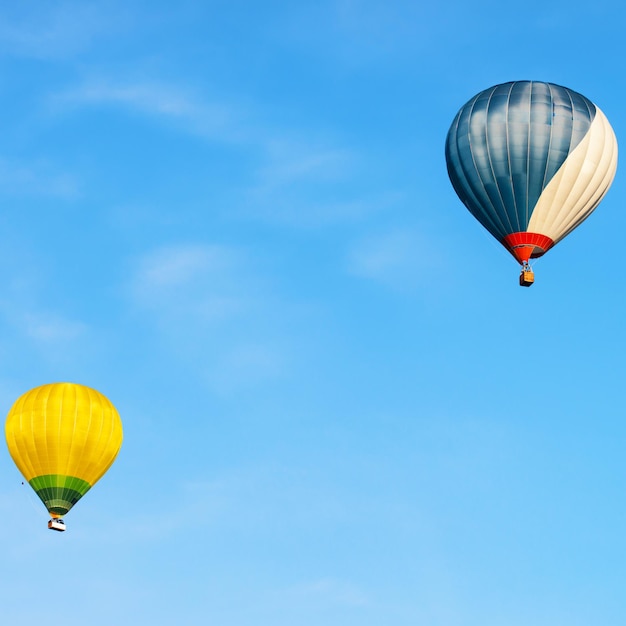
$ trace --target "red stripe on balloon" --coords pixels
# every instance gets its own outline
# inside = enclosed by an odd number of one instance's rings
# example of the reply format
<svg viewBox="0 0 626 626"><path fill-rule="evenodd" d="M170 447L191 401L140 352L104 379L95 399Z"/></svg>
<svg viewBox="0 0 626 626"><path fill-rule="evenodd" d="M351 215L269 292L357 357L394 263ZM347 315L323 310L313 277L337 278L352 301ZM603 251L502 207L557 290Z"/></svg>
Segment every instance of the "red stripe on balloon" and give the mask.
<svg viewBox="0 0 626 626"><path fill-rule="evenodd" d="M542 234L527 232L518 232L507 235L502 241L503 245L510 251L520 264L528 262L530 258L536 258L541 256L554 245L554 241L550 238Z"/></svg>

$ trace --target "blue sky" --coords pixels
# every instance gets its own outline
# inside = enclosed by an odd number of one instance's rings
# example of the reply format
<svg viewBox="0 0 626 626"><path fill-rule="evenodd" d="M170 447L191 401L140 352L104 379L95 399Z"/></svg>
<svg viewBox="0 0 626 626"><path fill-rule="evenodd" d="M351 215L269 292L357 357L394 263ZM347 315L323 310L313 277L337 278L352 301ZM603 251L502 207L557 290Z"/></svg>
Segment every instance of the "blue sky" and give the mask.
<svg viewBox="0 0 626 626"><path fill-rule="evenodd" d="M67 517L68 533L50 533L45 509L22 481L7 452L0 455L5 531L0 540L3 620L29 626L62 617L65 626L119 624L254 626L489 626L622 625L626 617L626 477L623 381L626 374L622 250L626 193L620 167L612 189L591 219L535 264L536 285L520 290L516 262L468 215L448 181L443 153L447 130L459 107L480 90L508 80L545 79L581 92L604 110L620 142L626 127L623 29L626 11L621 3L597 1L592 8L564 2L512 4L485 0L433 3L332 0L314 2L110 2L26 2L0 8L0 400L6 413L17 396L42 383L73 380L99 389L118 406L126 437L116 465Z"/></svg>

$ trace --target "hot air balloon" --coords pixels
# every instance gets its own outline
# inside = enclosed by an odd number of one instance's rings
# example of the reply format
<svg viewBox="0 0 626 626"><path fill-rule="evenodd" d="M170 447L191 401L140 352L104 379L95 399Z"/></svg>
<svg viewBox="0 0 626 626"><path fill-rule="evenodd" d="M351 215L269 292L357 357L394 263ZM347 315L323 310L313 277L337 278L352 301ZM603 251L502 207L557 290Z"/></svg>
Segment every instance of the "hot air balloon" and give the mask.
<svg viewBox="0 0 626 626"><path fill-rule="evenodd" d="M106 472L116 458L122 443L123 436L121 419L112 403L103 395L94 389L74 383L54 383L37 387L27 392L16 401L10 410L6 420L5 431L9 452L18 468L47 508L51 518L47 526L54 530L65 531L65 524L62 518Z"/></svg>
<svg viewBox="0 0 626 626"><path fill-rule="evenodd" d="M521 264L520 285L530 286L535 279L529 264L530 259L540 257L585 220L598 205L612 183L617 167L617 141L608 120L599 108L584 96L570 89L550 83L535 81L515 81L494 86L479 93L465 104L456 115L447 136L445 153L449 177L458 196L473 215Z"/></svg>

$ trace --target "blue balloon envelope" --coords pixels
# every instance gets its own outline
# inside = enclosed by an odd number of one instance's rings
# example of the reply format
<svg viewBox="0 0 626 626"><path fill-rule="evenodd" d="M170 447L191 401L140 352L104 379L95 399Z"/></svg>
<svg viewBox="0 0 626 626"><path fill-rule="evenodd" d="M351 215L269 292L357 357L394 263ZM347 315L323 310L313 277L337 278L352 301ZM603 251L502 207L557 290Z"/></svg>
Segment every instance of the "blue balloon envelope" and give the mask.
<svg viewBox="0 0 626 626"><path fill-rule="evenodd" d="M459 198L480 223L525 267L532 258L540 257L587 218L606 194L614 178L617 165L617 141L608 120L599 108L584 96L566 87L540 81L515 81L494 86L479 93L465 104L456 115L447 136L445 153L449 177Z"/></svg>

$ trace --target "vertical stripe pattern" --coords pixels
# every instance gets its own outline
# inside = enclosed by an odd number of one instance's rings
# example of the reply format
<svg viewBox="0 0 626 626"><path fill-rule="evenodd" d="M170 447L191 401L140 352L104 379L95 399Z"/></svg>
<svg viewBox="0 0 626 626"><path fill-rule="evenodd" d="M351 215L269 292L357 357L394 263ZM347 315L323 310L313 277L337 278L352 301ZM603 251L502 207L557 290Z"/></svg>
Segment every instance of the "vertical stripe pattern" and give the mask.
<svg viewBox="0 0 626 626"><path fill-rule="evenodd" d="M40 386L26 393L17 400L9 412L5 426L6 439L10 454L19 469L52 514L63 515L100 479L114 461L120 449L123 437L121 420L114 406L104 395L88 387L71 383L56 383Z"/></svg>
<svg viewBox="0 0 626 626"><path fill-rule="evenodd" d="M515 233L537 233L557 242L583 221L596 207L609 188L617 168L617 143L612 129L603 113L589 100L575 91L550 83L531 81L517 81L494 86L476 95L457 114L448 133L445 152L448 171L453 187L464 204L485 228L500 241Z"/></svg>

